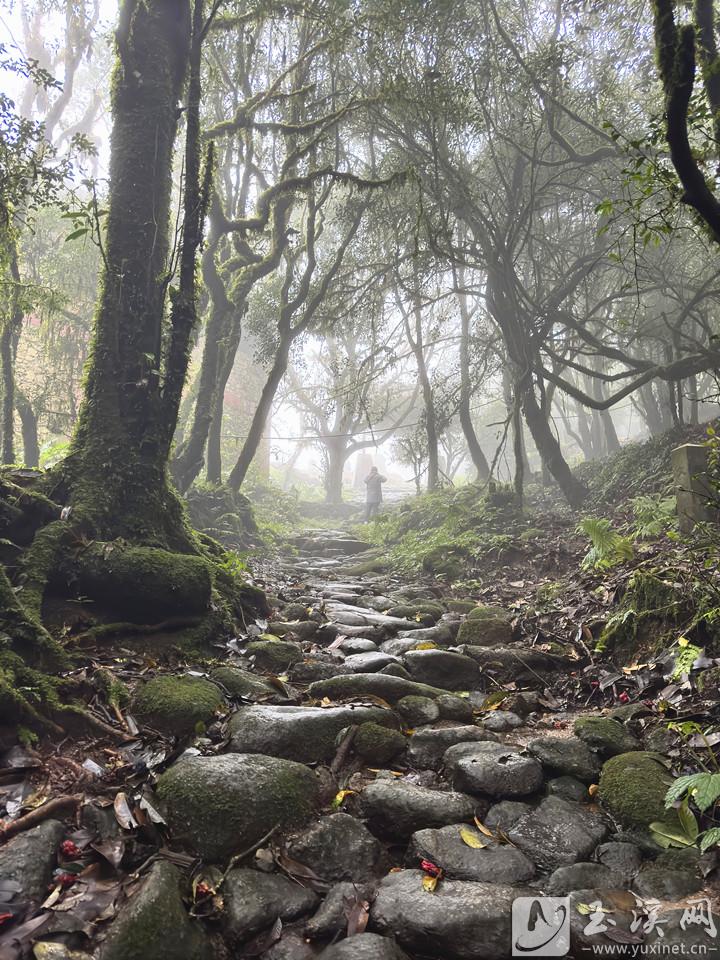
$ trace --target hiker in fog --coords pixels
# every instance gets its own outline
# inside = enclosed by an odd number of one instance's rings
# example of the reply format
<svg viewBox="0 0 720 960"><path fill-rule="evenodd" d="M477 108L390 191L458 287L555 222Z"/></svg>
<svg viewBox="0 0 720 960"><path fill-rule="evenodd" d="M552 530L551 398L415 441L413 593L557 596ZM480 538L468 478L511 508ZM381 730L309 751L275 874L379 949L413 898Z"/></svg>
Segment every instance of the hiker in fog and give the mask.
<svg viewBox="0 0 720 960"><path fill-rule="evenodd" d="M365 518L366 522L378 513L380 504L382 503L382 484L386 482L386 478L380 474L377 467L373 466L365 480L366 486L366 509Z"/></svg>

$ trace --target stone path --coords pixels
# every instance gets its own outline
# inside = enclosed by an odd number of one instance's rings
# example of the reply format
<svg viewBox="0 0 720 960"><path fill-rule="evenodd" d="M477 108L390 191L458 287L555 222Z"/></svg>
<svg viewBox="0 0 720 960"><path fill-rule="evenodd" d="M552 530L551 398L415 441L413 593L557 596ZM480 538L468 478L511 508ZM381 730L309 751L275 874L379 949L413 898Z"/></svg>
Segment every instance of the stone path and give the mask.
<svg viewBox="0 0 720 960"><path fill-rule="evenodd" d="M548 943L556 931L553 913L541 903L535 924L510 928L516 898L569 897L569 956L592 956L589 948L665 945L704 945L706 956L720 955L720 942L702 922L688 923L688 898L711 907L716 892L704 886L716 855L657 847L647 828L652 821L677 819L662 803L671 777L660 755L645 749L636 708L572 719L549 711L542 692L559 670L571 670L573 662L519 644L505 610L429 595L427 584L400 585L384 576L349 574L367 546L341 531L302 535L298 555L282 567L274 619L235 643L231 658L206 676L184 676L178 703L177 677L149 679L136 694L132 711L141 723L196 741L156 782L174 848L201 859L192 912L211 919L191 919L187 910L188 887L176 865L161 859L113 924L98 954L101 960L262 957L268 960L404 960L498 960L512 955L513 940ZM37 862L45 864L58 836L46 825L0 849L0 879L34 843ZM231 712L219 750L210 730L218 710ZM480 712L489 695L504 686L510 691L501 709Z"/></svg>

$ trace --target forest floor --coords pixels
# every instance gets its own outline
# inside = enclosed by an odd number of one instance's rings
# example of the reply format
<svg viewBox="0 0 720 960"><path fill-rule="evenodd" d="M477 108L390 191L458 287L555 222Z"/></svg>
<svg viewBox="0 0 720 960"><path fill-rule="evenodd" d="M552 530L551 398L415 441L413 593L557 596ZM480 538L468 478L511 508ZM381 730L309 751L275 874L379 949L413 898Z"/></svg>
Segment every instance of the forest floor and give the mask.
<svg viewBox="0 0 720 960"><path fill-rule="evenodd" d="M698 625L683 601L686 582L697 576L697 560L686 545L653 541L638 544L630 562L600 571L581 569L585 545L567 521L555 520L520 555L497 553L462 579L377 566L378 547L359 538L368 530L305 529L255 566L255 578L268 592L273 612L206 657L167 647L141 653L121 645L91 650L78 674L87 678L88 707L116 735L0 745L0 960L31 956L53 960L110 960L260 957L270 960L446 960L491 960L542 943L557 956L633 956L642 950L720 956L718 855L711 845L701 854L698 836L717 827L711 806L664 805L673 774L700 773L717 785L720 661L699 645ZM659 611L631 610L626 598L651 581L679 594ZM511 923L515 898L561 897L559 914L544 901ZM608 625L632 623L634 644L614 632L614 647L597 651Z"/></svg>

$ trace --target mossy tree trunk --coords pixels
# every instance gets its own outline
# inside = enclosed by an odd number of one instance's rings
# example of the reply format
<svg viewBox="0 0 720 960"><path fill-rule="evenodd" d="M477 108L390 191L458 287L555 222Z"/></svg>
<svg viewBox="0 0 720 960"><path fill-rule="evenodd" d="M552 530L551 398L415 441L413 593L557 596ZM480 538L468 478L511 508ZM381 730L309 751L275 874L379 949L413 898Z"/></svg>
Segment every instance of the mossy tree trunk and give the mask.
<svg viewBox="0 0 720 960"><path fill-rule="evenodd" d="M165 304L170 275L170 213L173 154L191 45L191 0L123 0L116 38L116 61L112 89L113 128L110 163L110 189L101 286L83 403L68 459L61 467L63 498L75 508L77 518L88 521L96 535L106 538L121 536L185 551L189 546L180 506L167 481L167 460L177 417L177 405L187 366L188 312L187 305L179 324L174 313L165 329ZM181 275L187 270L188 206L198 214L197 167L190 169L191 157L187 157L185 217L179 298L194 298L193 278ZM188 126L194 123L190 108Z"/></svg>

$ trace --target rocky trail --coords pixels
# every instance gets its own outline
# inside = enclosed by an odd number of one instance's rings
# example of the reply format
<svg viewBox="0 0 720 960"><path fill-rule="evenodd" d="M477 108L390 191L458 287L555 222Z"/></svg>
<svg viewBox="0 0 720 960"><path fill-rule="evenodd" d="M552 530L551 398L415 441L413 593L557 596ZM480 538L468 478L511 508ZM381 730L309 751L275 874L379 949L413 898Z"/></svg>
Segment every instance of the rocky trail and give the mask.
<svg viewBox="0 0 720 960"><path fill-rule="evenodd" d="M548 956L636 955L665 949L719 956L717 853L661 846L648 826L661 822L678 834L678 811L664 806L677 754L653 706L668 681L624 693L626 677L592 661L582 643L532 643L504 608L454 596L431 582L406 583L387 574L359 573L367 546L343 531L307 531L295 539L296 554L263 568L273 614L218 650L217 662L179 663L171 673L156 660L128 650L92 665L129 685L130 699L117 698L105 721L121 735L74 743L73 750L6 748L0 763L0 801L6 808L5 839L0 842L0 958L195 960L258 957L268 960L494 960L547 941ZM569 898L569 949L554 953L557 915L536 910L539 895ZM510 928L516 898L533 898L535 915ZM50 817L42 803L59 796L65 800ZM18 826L35 809L38 825Z"/></svg>

